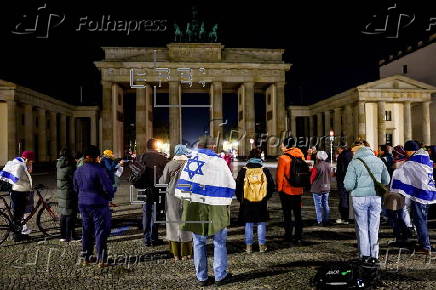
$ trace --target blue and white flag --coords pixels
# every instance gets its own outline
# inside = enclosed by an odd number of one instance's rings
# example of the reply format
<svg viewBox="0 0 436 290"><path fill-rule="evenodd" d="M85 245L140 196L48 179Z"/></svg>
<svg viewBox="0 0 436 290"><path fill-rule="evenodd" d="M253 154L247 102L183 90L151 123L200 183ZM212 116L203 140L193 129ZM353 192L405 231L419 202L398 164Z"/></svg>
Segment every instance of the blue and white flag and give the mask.
<svg viewBox="0 0 436 290"><path fill-rule="evenodd" d="M17 157L11 161L8 161L5 165L2 171L0 171L0 180L2 180L9 183L9 184L13 185L19 181L20 173L21 170L23 170L22 166L26 166L23 158L19 157Z"/></svg>
<svg viewBox="0 0 436 290"><path fill-rule="evenodd" d="M192 151L192 155L185 164L181 172L180 177L176 185L175 196L179 198L210 205L230 205L235 192L236 183L228 166L225 160L211 150L203 149L196 151Z"/></svg>
<svg viewBox="0 0 436 290"><path fill-rule="evenodd" d="M392 191L397 192L419 203L428 204L436 203L436 191L435 182L433 178L433 163L428 154L424 149L420 149L399 168L394 171L392 180L391 189Z"/></svg>

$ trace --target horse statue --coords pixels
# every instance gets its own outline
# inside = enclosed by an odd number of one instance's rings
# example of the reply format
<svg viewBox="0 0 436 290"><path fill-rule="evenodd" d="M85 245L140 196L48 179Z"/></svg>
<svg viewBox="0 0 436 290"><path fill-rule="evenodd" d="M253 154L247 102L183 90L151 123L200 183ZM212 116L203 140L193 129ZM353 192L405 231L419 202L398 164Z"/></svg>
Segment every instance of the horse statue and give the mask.
<svg viewBox="0 0 436 290"><path fill-rule="evenodd" d="M183 34L180 28L177 24L174 24L175 35L174 36L174 40L176 43L178 38L180 43L182 40Z"/></svg>
<svg viewBox="0 0 436 290"><path fill-rule="evenodd" d="M186 35L188 39L188 42L191 42L191 37L193 36L193 32L191 28L191 25L188 21L186 29Z"/></svg>
<svg viewBox="0 0 436 290"><path fill-rule="evenodd" d="M217 42L218 38L218 33L217 35L218 28L218 24L215 24L212 28L208 35L209 39L209 41Z"/></svg>
<svg viewBox="0 0 436 290"><path fill-rule="evenodd" d="M202 22L198 35L199 41L202 41L204 39L205 31L205 27L204 22Z"/></svg>

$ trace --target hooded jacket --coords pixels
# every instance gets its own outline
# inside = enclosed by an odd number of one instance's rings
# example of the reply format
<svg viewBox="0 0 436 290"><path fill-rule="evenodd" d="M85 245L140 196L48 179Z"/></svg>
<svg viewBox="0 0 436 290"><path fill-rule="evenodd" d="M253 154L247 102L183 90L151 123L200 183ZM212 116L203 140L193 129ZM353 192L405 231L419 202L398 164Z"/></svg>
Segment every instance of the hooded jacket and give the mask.
<svg viewBox="0 0 436 290"><path fill-rule="evenodd" d="M282 192L289 195L303 195L303 187L295 187L291 186L288 180L290 179L290 172L292 160L290 156L284 155L287 154L295 157L304 159L302 151L298 148L292 148L284 150L284 154L278 157L278 165L276 178L277 190L278 192Z"/></svg>
<svg viewBox="0 0 436 290"><path fill-rule="evenodd" d="M352 161L349 163L344 181L344 186L347 191L351 191L351 196L359 197L360 196L375 196L376 194L374 182L368 172L364 165L358 158L362 159L365 162L376 179L378 181L385 185L388 185L390 181L390 177L386 167L382 160L374 155L373 151L368 147L361 147L355 154Z"/></svg>

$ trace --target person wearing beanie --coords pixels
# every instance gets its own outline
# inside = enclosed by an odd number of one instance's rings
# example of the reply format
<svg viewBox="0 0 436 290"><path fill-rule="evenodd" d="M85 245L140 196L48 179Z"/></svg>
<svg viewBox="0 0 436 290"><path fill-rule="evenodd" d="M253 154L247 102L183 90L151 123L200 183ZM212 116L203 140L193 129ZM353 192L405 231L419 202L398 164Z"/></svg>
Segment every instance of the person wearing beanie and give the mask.
<svg viewBox="0 0 436 290"><path fill-rule="evenodd" d="M378 237L380 222L380 215L382 210L381 203L381 197L377 195L374 182L372 176L379 182L385 185L389 184L390 180L390 176L384 163L377 157L376 157L366 141L362 139L358 139L354 143L352 147L354 154L353 160L349 163L344 181L344 186L347 191L351 191L352 202L356 224L356 232L360 256L364 262L376 263L378 260L379 252Z"/></svg>
<svg viewBox="0 0 436 290"><path fill-rule="evenodd" d="M13 216L13 221L16 226L14 228L14 241L17 242L30 239L29 235L30 231L26 225L21 225L23 219L27 211L27 213L33 209L33 196L31 171L34 155L33 151L23 151L20 157L17 157L10 161L8 161L2 171L0 171L0 179L12 185L10 193L12 204Z"/></svg>
<svg viewBox="0 0 436 290"><path fill-rule="evenodd" d="M245 225L245 241L247 253L252 253L253 235L253 228L256 224L257 229L259 246L259 251L264 253L267 249L266 240L267 222L269 218L267 203L275 190L274 180L268 168L263 167L261 156L262 151L258 148L255 148L250 151L248 163L238 172L236 183L236 188L235 193L237 198L240 203L239 214L239 222Z"/></svg>
<svg viewBox="0 0 436 290"><path fill-rule="evenodd" d="M408 155L408 159L401 167L394 171L392 184L391 185L391 190L399 193L410 199L410 205L412 221L416 227L417 235L419 244L414 252L429 255L434 251L431 246L428 230L427 219L429 205L436 203L436 188L433 176L433 162L430 158L429 154L414 140L410 140L405 143L404 149Z"/></svg>
<svg viewBox="0 0 436 290"><path fill-rule="evenodd" d="M115 162L114 157L112 150L107 149L103 151L103 157L99 160L102 165L106 170L111 181L112 185L114 189L114 194L115 194L117 190L117 186L115 178L115 173L117 172L118 168L122 166L124 161L120 160L119 162ZM109 207L116 207L117 205L111 202Z"/></svg>
<svg viewBox="0 0 436 290"><path fill-rule="evenodd" d="M310 179L311 185L310 192L312 192L316 213L316 217L318 225L326 226L330 225L329 218L330 210L328 201L330 189L331 181L331 169L330 164L325 160L328 158L328 154L324 151L317 151L317 161L315 165L312 170Z"/></svg>
<svg viewBox="0 0 436 290"><path fill-rule="evenodd" d="M186 162L190 153L189 149L184 145L180 144L175 146L173 159L167 163L159 180L159 184L166 184L167 187L165 199L166 209L166 234L166 239L169 243L170 254L171 252L173 254L176 261L182 259L190 259L192 256L192 233L188 231L184 231L179 228L183 209L182 201L174 196L175 192L175 185Z"/></svg>
<svg viewBox="0 0 436 290"><path fill-rule="evenodd" d="M96 244L97 260L100 266L107 266L107 241L111 228L111 212L109 208L109 202L114 198L114 189L110 179L106 171L99 163L99 158L100 152L97 147L92 145L84 152L84 165L80 167L75 171L73 181L74 191L78 193L78 204L82 219L82 225L83 229L82 238L82 254L85 264L91 262L91 256L93 255L94 243Z"/></svg>

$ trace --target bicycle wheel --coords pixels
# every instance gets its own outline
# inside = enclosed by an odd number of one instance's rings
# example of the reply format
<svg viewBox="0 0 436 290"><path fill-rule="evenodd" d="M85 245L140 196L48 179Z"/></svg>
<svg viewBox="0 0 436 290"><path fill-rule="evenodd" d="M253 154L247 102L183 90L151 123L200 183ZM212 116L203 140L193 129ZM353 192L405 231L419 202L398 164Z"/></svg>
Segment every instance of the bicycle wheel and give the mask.
<svg viewBox="0 0 436 290"><path fill-rule="evenodd" d="M4 212L0 211L0 244L2 244L8 237L12 229L11 226L11 222L7 215Z"/></svg>
<svg viewBox="0 0 436 290"><path fill-rule="evenodd" d="M41 232L45 235L51 237L56 237L60 236L60 215L58 209L58 202L47 202L48 207L46 208L44 207L39 210L37 216L37 225Z"/></svg>

